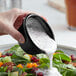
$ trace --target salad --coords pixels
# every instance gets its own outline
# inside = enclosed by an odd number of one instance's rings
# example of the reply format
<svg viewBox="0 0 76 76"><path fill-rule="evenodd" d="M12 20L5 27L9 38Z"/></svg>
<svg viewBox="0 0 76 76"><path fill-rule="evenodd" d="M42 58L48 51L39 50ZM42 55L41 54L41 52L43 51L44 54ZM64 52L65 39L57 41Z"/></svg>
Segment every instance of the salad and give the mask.
<svg viewBox="0 0 76 76"><path fill-rule="evenodd" d="M76 57L75 59L74 55L69 56L62 51L61 50L57 50L53 55L53 66L57 68L58 70L62 75L63 76L76 76Z"/></svg>
<svg viewBox="0 0 76 76"><path fill-rule="evenodd" d="M6 50L2 53L0 53L0 76L44 76L45 72L44 73L44 69L48 69L50 66L50 61L47 55L43 54L31 55L24 52L19 45L15 45L15 46L7 50Z"/></svg>
<svg viewBox="0 0 76 76"><path fill-rule="evenodd" d="M0 76L44 76L46 74L45 70L47 71L50 67L50 60L46 54L42 54L32 55L26 53L21 49L19 45L16 45L11 48L7 50L5 50L2 54L0 51ZM53 67L56 67L58 70L62 75L63 76L76 76L76 59L73 55L69 56L64 53L63 51L59 50L57 50L53 55Z"/></svg>

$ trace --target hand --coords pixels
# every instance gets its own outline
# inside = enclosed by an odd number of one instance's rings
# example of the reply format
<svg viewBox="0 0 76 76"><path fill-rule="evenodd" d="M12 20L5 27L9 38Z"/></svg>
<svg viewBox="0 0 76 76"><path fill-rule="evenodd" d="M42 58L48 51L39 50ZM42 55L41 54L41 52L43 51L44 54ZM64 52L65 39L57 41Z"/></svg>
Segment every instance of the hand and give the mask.
<svg viewBox="0 0 76 76"><path fill-rule="evenodd" d="M23 10L17 9L13 9L11 10L6 12L0 13L0 35L10 34L8 35L10 35L21 43L24 43L25 41L25 40L22 34L18 31L16 30L21 26L23 18L24 17L29 13L24 12Z"/></svg>
<svg viewBox="0 0 76 76"><path fill-rule="evenodd" d="M23 17L24 17L28 14L33 12L26 12L22 10L18 9L14 8L16 9L13 9L9 11L1 13L0 14L0 35L4 35L9 34L10 35L15 39L21 43L24 43L25 41L24 37L23 36L17 29L22 25ZM45 20L46 21L47 21L42 15L41 18L42 16Z"/></svg>

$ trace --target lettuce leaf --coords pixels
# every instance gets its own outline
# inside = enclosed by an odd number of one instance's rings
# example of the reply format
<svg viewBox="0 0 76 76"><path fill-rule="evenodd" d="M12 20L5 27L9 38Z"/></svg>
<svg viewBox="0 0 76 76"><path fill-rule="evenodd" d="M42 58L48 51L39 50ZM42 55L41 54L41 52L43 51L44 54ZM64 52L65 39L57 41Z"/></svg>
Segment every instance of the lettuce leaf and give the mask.
<svg viewBox="0 0 76 76"><path fill-rule="evenodd" d="M45 64L49 63L50 65L50 60L46 58L41 58L39 61L40 64L45 63Z"/></svg>
<svg viewBox="0 0 76 76"><path fill-rule="evenodd" d="M50 65L45 63L42 63L42 64L38 66L38 68L45 69L51 68L50 67Z"/></svg>
<svg viewBox="0 0 76 76"><path fill-rule="evenodd" d="M56 50L56 52L63 53L64 53L64 52L60 50Z"/></svg>
<svg viewBox="0 0 76 76"><path fill-rule="evenodd" d="M8 73L6 72L0 72L0 76L8 76Z"/></svg>
<svg viewBox="0 0 76 76"><path fill-rule="evenodd" d="M53 57L60 60L64 60L70 62L71 60L71 58L67 55L63 53L55 53L57 54L53 55Z"/></svg>
<svg viewBox="0 0 76 76"><path fill-rule="evenodd" d="M28 60L22 57L15 54L14 53L11 57L12 61L17 64L21 63L22 65L22 63L25 64L29 62Z"/></svg>
<svg viewBox="0 0 76 76"><path fill-rule="evenodd" d="M40 59L43 58L47 58L49 57L45 54L39 54L35 55Z"/></svg>

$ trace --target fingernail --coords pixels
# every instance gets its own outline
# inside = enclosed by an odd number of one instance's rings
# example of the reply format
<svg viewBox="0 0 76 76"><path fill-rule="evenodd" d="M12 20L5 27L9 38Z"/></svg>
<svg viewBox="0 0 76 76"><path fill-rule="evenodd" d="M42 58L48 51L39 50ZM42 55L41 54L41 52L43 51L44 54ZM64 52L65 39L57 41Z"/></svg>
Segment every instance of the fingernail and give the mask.
<svg viewBox="0 0 76 76"><path fill-rule="evenodd" d="M26 41L22 38L20 38L19 41L20 43L24 43Z"/></svg>

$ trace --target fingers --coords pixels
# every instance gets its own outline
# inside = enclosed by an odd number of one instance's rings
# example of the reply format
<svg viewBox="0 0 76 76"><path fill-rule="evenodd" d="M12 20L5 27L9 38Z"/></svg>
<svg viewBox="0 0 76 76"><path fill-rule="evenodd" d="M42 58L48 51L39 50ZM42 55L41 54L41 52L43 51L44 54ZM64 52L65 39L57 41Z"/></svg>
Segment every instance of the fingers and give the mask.
<svg viewBox="0 0 76 76"><path fill-rule="evenodd" d="M25 15L26 17L27 14L28 13L20 9L16 8L15 8L11 10L10 10L5 13L4 14L5 18L9 20L7 21L10 21L10 23L14 24L14 23L19 16L21 15Z"/></svg>
<svg viewBox="0 0 76 76"><path fill-rule="evenodd" d="M24 17L28 16L26 15L30 13L29 11L28 13L18 16L14 23L14 27L17 29L21 26L24 18ZM46 22L47 22L47 19L45 17L41 16Z"/></svg>
<svg viewBox="0 0 76 76"><path fill-rule="evenodd" d="M33 12L26 12L20 9L17 9L17 8L13 9L6 13L10 15L8 16L8 23L9 23L9 21L10 21L10 25L9 24L6 24L9 25L9 27L7 28L7 33L10 34L15 39L21 43L24 43L25 42L25 40L22 34L19 31L16 30L22 25L23 19L24 17L26 17L28 13L28 14ZM44 17L41 16L46 21L46 19ZM7 15L6 15L6 18L7 18ZM11 19L11 20L10 20ZM11 25L11 26L10 26Z"/></svg>
<svg viewBox="0 0 76 76"><path fill-rule="evenodd" d="M45 17L38 13L34 12L29 12L27 13L32 13L36 14L40 16L47 22L48 21Z"/></svg>
<svg viewBox="0 0 76 76"><path fill-rule="evenodd" d="M10 35L15 39L21 43L24 43L25 41L25 40L22 34L14 28L11 28L11 30L9 32Z"/></svg>
<svg viewBox="0 0 76 76"><path fill-rule="evenodd" d="M41 16L46 22L48 21L45 17Z"/></svg>
<svg viewBox="0 0 76 76"><path fill-rule="evenodd" d="M0 35L8 35L5 33L0 33Z"/></svg>
<svg viewBox="0 0 76 76"><path fill-rule="evenodd" d="M22 14L24 15L20 15L16 20L14 23L14 27L17 29L19 29L19 28L22 24L23 20L26 15L27 14Z"/></svg>

